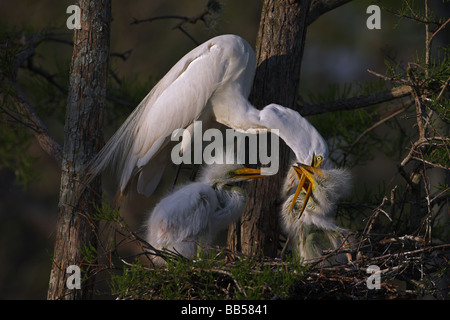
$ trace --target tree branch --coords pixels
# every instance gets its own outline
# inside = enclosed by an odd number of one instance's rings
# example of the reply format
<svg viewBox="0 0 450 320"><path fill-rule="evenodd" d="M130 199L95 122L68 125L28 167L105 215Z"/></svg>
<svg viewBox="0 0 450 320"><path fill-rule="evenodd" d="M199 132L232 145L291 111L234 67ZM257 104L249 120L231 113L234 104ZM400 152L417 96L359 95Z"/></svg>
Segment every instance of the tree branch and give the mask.
<svg viewBox="0 0 450 320"><path fill-rule="evenodd" d="M402 106L398 107L392 111L387 115L368 128L360 134L350 146L351 150L362 138L364 136L369 132L376 128L390 119L398 115L406 110L410 105L400 105Z"/></svg>
<svg viewBox="0 0 450 320"><path fill-rule="evenodd" d="M190 34L186 30L183 26L187 23L196 24L199 20L204 22L208 28L208 22L207 15L213 15L216 13L221 11L221 5L218 1L214 0L208 0L208 1L204 9L199 13L191 17L175 15L168 15L164 16L152 17L145 19L138 19L134 18L130 25L139 24L145 22L152 22L158 20L174 19L181 20L178 24L173 27L173 29L178 29L194 42L197 47L200 43Z"/></svg>
<svg viewBox="0 0 450 320"><path fill-rule="evenodd" d="M28 39L26 48L17 55L12 73L10 78L3 74L3 78L2 85L6 87L11 87L16 90L17 96L13 97L9 97L15 102L18 112L20 122L32 129L32 132L42 149L60 165L62 158L62 147L50 134L46 126L38 115L35 109L23 91L22 91L17 82L17 76L18 70L34 53L33 41L40 35L36 34Z"/></svg>
<svg viewBox="0 0 450 320"><path fill-rule="evenodd" d="M352 0L313 0L311 3L310 8L308 14L306 23L308 26L314 22L321 16L327 12L332 10L345 4L351 1Z"/></svg>
<svg viewBox="0 0 450 320"><path fill-rule="evenodd" d="M46 126L42 121L29 101L26 96L16 83L15 86L18 95L17 100L17 106L19 110L21 115L24 115L23 121L26 123L30 123L34 126L32 132L41 147L49 156L53 158L58 165L61 165L62 155L62 148L60 144L51 136Z"/></svg>
<svg viewBox="0 0 450 320"><path fill-rule="evenodd" d="M166 15L168 16L163 16L153 17L142 19L138 19L133 17L133 21L129 23L131 24L129 25L133 25L148 22L152 22L157 20L161 20L174 19L182 20L184 21L180 23L182 23L190 21L190 18L185 16L171 15Z"/></svg>
<svg viewBox="0 0 450 320"><path fill-rule="evenodd" d="M412 89L410 86L400 86L392 89L370 94L366 95L362 95L350 98L334 100L336 101L309 105L298 106L297 109L303 116L307 116L342 110L352 110L386 102L411 95Z"/></svg>

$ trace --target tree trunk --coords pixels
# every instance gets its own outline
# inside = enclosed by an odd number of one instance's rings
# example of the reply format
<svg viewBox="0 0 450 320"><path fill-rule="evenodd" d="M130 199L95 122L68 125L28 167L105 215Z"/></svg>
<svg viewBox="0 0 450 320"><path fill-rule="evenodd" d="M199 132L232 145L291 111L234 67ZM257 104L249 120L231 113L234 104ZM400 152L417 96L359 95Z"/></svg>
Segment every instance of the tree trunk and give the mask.
<svg viewBox="0 0 450 320"><path fill-rule="evenodd" d="M111 7L110 0L79 0L77 4L81 9L81 29L74 31L74 42L66 116L59 207L59 214L58 218L52 268L47 299L85 299L91 296L91 287L94 277L82 255L83 248L90 244L96 247L95 234L98 225L88 217L93 208L93 203L99 203L101 196L101 189L100 180L96 179L84 192L80 199L73 199L73 195L79 187L79 178L85 167L102 146L103 140L101 132L105 102L108 68L110 23L111 19ZM72 273L65 273L69 265L77 265L81 270L82 283L80 289L72 288L65 283Z"/></svg>
<svg viewBox="0 0 450 320"><path fill-rule="evenodd" d="M310 0L265 0L263 6L256 46L257 68L250 101L256 106L261 108L270 103L277 103L284 106L294 108L297 102L302 58L307 26L307 15L310 4ZM249 198L249 203L246 212L240 220L230 228L228 236L228 246L233 250L239 251L245 254L254 255L276 256L277 252L279 228L278 217L280 191L290 160L290 151L284 143L280 140L280 167L279 174L269 178L259 179L246 184L246 188Z"/></svg>

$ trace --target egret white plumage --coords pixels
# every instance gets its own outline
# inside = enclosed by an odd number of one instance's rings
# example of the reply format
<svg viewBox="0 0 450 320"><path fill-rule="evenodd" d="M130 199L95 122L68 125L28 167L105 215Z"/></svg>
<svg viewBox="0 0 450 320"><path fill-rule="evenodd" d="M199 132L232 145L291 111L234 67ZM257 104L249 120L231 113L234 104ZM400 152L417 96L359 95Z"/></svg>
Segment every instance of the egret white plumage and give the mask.
<svg viewBox="0 0 450 320"><path fill-rule="evenodd" d="M323 251L334 250L351 242L346 237L349 231L338 226L334 218L334 211L338 200L347 195L351 188L351 175L346 169L321 169L318 165L320 161L320 156L312 166L294 163L290 169L285 180L283 191L285 200L281 210L282 227L288 236L289 245L297 256L305 261L321 257ZM334 262L346 262L347 255L341 255L334 257Z"/></svg>
<svg viewBox="0 0 450 320"><path fill-rule="evenodd" d="M208 246L220 230L226 229L229 224L241 216L244 212L247 201L245 190L231 184L240 181L264 177L259 169L246 168L241 165L214 164L206 167L202 172L199 180L182 186L162 199L151 212L146 223L146 241L160 251L164 248L177 252L190 260L196 256L198 243ZM163 265L165 260L156 256L153 261L157 265Z"/></svg>
<svg viewBox="0 0 450 320"><path fill-rule="evenodd" d="M194 121L203 121L203 128L207 128L215 123L220 123L238 131L255 132L262 129L267 130L278 129L280 138L294 151L298 162L310 163L315 155L327 156L327 146L320 134L298 113L290 109L272 103L259 110L249 103L248 98L252 86L256 65L255 53L245 40L235 35L222 35L205 42L185 55L170 70L155 86L137 107L99 153L90 167L87 176L93 178L110 165L113 169L112 172L117 176L119 194L125 194L132 181L136 181L137 192L149 196L153 193L160 180L166 166L170 161L172 144L170 138L175 129L184 129L192 135ZM184 135L181 144L181 152L191 143Z"/></svg>

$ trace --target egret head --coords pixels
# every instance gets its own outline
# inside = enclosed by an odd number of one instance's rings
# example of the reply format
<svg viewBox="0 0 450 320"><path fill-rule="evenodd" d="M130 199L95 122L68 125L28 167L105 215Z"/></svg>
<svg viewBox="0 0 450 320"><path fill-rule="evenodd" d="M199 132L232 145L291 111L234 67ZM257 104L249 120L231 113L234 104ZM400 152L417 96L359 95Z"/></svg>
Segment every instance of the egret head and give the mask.
<svg viewBox="0 0 450 320"><path fill-rule="evenodd" d="M326 141L314 126L308 120L292 109L276 104L268 104L260 113L260 120L263 125L270 130L277 129L280 137L289 147L295 155L297 161L303 164L311 164L314 160L314 156L321 156L322 167L325 164L328 157L328 146Z"/></svg>
<svg viewBox="0 0 450 320"><path fill-rule="evenodd" d="M305 152L300 158L297 154L297 163L300 165L305 165L316 168L327 168L327 161L329 152L328 150L328 146L325 140L315 128L311 125L309 128L308 133L305 137L298 138L302 140L308 140L303 142L305 148L301 150Z"/></svg>

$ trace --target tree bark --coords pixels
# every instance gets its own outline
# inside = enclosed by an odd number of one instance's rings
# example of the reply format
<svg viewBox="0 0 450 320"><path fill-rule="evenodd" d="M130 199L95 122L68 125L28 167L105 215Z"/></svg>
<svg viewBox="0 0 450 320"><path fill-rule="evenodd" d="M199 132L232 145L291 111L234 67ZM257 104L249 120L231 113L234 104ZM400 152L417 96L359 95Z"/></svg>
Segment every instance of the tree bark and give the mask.
<svg viewBox="0 0 450 320"><path fill-rule="evenodd" d="M250 99L255 106L261 108L270 103L277 103L287 107L296 108L300 78L300 72L307 25L307 15L310 4L310 0L264 0L256 46L257 63L258 65ZM290 151L284 143L280 140L280 173L270 178L259 179L246 184L246 188L249 198L248 207L240 222L235 223L229 230L228 239L228 248L250 255L277 256L279 225L278 221L279 199L282 183L290 161Z"/></svg>
<svg viewBox="0 0 450 320"><path fill-rule="evenodd" d="M91 296L91 287L94 277L82 255L83 247L90 244L96 247L95 235L97 227L96 223L89 219L89 214L93 209L93 203L99 203L101 196L101 189L100 180L96 179L84 192L80 199L74 199L73 195L79 187L78 179L83 172L85 167L102 146L103 142L102 132L103 112L105 101L108 70L109 44L111 13L111 5L110 0L79 0L77 4L81 10L81 29L74 31L74 42L66 116L59 204L59 214L58 218L52 268L49 282L48 299L85 299ZM80 289L69 289L66 283L71 274L66 274L67 266L76 265L81 269L82 284Z"/></svg>

